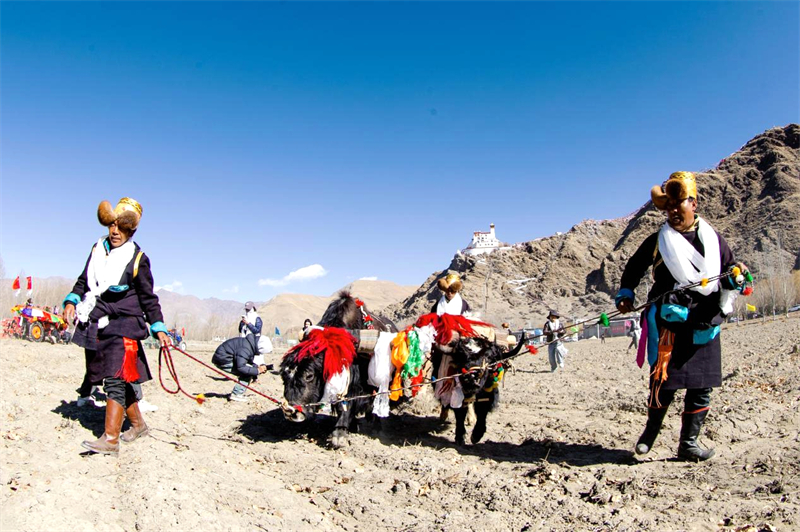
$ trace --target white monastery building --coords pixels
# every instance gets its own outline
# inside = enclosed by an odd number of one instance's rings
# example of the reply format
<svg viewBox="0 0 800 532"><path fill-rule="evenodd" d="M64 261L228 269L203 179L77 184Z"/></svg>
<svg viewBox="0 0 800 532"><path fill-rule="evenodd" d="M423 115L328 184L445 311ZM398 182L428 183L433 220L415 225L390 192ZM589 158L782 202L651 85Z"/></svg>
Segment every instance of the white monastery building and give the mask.
<svg viewBox="0 0 800 532"><path fill-rule="evenodd" d="M492 223L488 232L477 231L473 233L472 240L469 245L459 252L465 255L478 255L491 252L497 250L502 250L511 249L511 247L497 239L495 233L495 225Z"/></svg>

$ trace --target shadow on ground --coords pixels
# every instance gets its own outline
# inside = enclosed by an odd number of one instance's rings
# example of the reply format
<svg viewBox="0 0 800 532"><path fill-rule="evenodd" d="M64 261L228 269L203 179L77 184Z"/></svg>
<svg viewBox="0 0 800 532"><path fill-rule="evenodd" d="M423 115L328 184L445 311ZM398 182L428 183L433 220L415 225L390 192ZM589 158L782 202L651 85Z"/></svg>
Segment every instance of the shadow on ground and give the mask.
<svg viewBox="0 0 800 532"><path fill-rule="evenodd" d="M609 449L596 444L580 444L528 439L519 444L507 442L493 442L488 434L484 442L473 445L458 446L450 436L442 435L452 431L452 425L442 423L437 416L417 416L402 413L383 420L379 431L368 418L359 419L359 435L377 440L386 445L420 445L437 449L451 448L464 455L472 455L497 461L529 463L543 460L552 463L562 463L574 466L588 466L602 464L632 465L638 463L628 449ZM286 420L279 408L263 414L252 414L247 417L237 431L246 438L259 442L275 442L300 439L306 439L326 449L329 445L328 439L335 426L335 418L318 414L313 420L302 423L293 423ZM357 438L351 437L349 445L358 445Z"/></svg>
<svg viewBox="0 0 800 532"><path fill-rule="evenodd" d="M85 407L78 407L76 402L68 402L62 400L60 404L50 411L60 415L66 419L79 422L81 426L90 431L97 437L104 433L105 413L105 408Z"/></svg>

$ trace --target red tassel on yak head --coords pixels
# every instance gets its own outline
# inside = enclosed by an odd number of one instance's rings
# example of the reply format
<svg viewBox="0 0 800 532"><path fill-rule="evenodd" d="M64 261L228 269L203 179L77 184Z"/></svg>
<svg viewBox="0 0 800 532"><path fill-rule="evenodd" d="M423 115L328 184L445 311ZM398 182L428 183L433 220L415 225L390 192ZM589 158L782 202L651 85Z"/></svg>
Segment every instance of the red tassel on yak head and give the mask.
<svg viewBox="0 0 800 532"><path fill-rule="evenodd" d="M297 362L307 357L313 357L325 351L325 357L323 371L323 378L327 381L332 376L350 367L356 355L355 345L356 339L344 329L332 327L328 327L322 330L316 329L311 331L303 341L286 353L285 357L295 354Z"/></svg>

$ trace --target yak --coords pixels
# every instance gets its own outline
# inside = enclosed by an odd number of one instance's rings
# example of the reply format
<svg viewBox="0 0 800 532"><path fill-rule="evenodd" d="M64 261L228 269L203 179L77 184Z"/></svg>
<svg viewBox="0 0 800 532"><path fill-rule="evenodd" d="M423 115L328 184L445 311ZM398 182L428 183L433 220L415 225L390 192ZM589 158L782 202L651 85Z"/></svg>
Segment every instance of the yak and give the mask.
<svg viewBox="0 0 800 532"><path fill-rule="evenodd" d="M505 352L494 342L480 336L468 338L455 335L449 344L438 344L438 349L452 357L455 373L458 377L464 398L461 408L453 408L456 421L455 442L459 445L466 445L466 420L469 404L473 404L476 418L470 439L473 444L478 443L485 434L488 413L494 409L499 402L499 391L493 380L499 369L498 363L517 356L525 343L524 337L511 352Z"/></svg>
<svg viewBox="0 0 800 532"><path fill-rule="evenodd" d="M324 376L326 351L322 351L314 356L298 357L299 350L293 349L286 353L281 363L280 371L284 386L284 398L287 403L283 407L285 418L293 422L301 422L312 419L315 415L313 409L297 409L290 405L303 405L319 402L323 395L326 383ZM355 298L347 291L343 291L327 308L317 326L325 328L329 327L354 330L359 329L367 329L370 321L374 329L387 332L397 332L397 327L389 319L371 314L363 303ZM332 405L332 413L337 420L329 442L335 448L340 448L347 443L349 431L356 427L356 418L362 414L371 413L372 398L362 398ZM369 357L357 354L349 368L349 381L348 396L357 396L371 393L375 388L367 383Z"/></svg>

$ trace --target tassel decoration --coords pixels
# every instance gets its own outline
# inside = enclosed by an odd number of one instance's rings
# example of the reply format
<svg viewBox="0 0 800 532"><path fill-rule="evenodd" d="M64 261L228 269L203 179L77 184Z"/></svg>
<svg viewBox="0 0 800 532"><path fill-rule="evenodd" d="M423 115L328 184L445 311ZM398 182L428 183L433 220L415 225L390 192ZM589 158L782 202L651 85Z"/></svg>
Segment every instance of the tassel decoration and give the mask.
<svg viewBox="0 0 800 532"><path fill-rule="evenodd" d="M124 353L122 366L115 376L123 379L124 381L129 383L138 381L140 377L138 370L138 341L129 338L123 337Z"/></svg>

